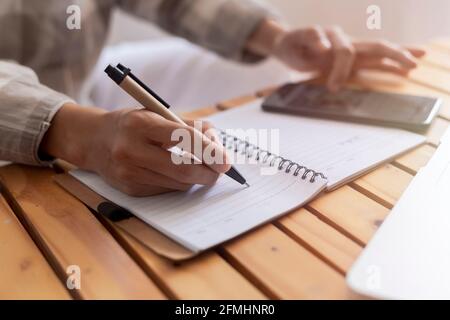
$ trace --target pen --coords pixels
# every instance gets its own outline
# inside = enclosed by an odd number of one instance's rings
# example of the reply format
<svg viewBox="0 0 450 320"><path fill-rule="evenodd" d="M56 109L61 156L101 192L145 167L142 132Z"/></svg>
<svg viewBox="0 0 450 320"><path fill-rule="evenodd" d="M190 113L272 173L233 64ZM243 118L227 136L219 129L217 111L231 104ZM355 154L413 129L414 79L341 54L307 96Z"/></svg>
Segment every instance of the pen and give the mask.
<svg viewBox="0 0 450 320"><path fill-rule="evenodd" d="M117 68L110 65L106 67L105 72L113 81L148 110L156 113L167 119L181 124L187 126L187 124L176 115L169 110L170 105L166 102L154 92L133 74L132 74L130 69L120 64L118 64ZM249 187L249 185L244 177L233 167L225 174L242 185Z"/></svg>

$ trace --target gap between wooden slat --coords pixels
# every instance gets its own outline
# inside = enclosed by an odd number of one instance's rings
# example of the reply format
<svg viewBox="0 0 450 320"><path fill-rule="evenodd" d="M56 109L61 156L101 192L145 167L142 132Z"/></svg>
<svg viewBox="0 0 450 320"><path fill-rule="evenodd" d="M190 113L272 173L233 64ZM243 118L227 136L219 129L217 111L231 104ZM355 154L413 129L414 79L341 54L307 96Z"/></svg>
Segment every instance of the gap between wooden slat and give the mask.
<svg viewBox="0 0 450 320"><path fill-rule="evenodd" d="M138 255L135 252L129 243L126 241L119 235L117 230L102 216L96 212L88 208L87 208L99 221L108 231L112 236L119 244L130 256L149 277L166 296L170 299L177 299L176 294L153 272L146 265L142 258Z"/></svg>
<svg viewBox="0 0 450 320"><path fill-rule="evenodd" d="M320 251L316 249L313 245L306 241L301 238L301 236L295 233L285 226L280 222L275 222L274 225L275 226L300 245L309 251L327 264L339 273L344 276L346 275L346 271L342 268L330 258L329 258L324 254ZM353 241L349 237L349 241Z"/></svg>
<svg viewBox="0 0 450 320"><path fill-rule="evenodd" d="M396 167L405 171L414 176L415 176L420 169L426 166L426 165L436 150L436 147L429 143L425 143L422 147L419 148L429 149L432 153L429 155L424 155L418 156L421 158L415 162L419 162L417 165L417 163L412 166L408 166L407 164L402 164L403 160L402 159L409 157L414 157L413 151L399 158L395 159L392 163L392 165L396 166ZM417 150L417 151L423 154L426 152L421 150ZM407 159L406 162L408 162Z"/></svg>
<svg viewBox="0 0 450 320"><path fill-rule="evenodd" d="M3 239L0 245L0 250L5 255L0 258L4 260L2 268L4 272L0 277L6 282L0 284L0 295L1 299L71 299L71 295L65 283L62 283L55 271L48 262L40 249L35 243L14 212L8 204L3 194L0 194L0 229L4 233L0 235ZM13 259L7 261L4 259Z"/></svg>
<svg viewBox="0 0 450 320"><path fill-rule="evenodd" d="M365 247L366 244L360 239L356 237L331 219L326 216L319 211L307 204L305 208L313 214L317 216L318 219L329 225L359 245L363 247Z"/></svg>
<svg viewBox="0 0 450 320"><path fill-rule="evenodd" d="M344 299L350 296L343 276L327 264L273 225L269 224L261 227L223 246L219 254L249 279L251 279L252 283L272 299L312 299L317 298Z"/></svg>
<svg viewBox="0 0 450 320"><path fill-rule="evenodd" d="M11 209L14 213L21 224L30 236L36 246L40 251L63 285L67 280L67 273L58 262L51 249L47 246L45 242L41 237L39 233L34 229L32 225L28 220L22 209L4 184L0 178L0 184L1 192ZM81 300L82 298L78 290L67 290L73 299Z"/></svg>
<svg viewBox="0 0 450 320"><path fill-rule="evenodd" d="M243 263L238 259L229 254L223 247L221 247L215 250L222 258L246 278L251 283L259 290L271 300L280 300L280 297L276 295L270 287L264 283L264 281L255 275L254 275L245 268Z"/></svg>

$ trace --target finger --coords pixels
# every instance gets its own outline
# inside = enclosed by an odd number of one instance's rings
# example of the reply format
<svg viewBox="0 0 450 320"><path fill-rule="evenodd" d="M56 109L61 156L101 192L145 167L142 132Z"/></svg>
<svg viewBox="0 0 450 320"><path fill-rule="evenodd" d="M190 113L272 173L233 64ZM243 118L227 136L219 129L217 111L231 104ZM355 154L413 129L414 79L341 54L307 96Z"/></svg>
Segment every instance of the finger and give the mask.
<svg viewBox="0 0 450 320"><path fill-rule="evenodd" d="M318 54L323 54L331 49L332 45L324 29L320 26L316 26L314 27L299 31L302 32L301 38L301 42L306 44L308 49L311 53Z"/></svg>
<svg viewBox="0 0 450 320"><path fill-rule="evenodd" d="M346 82L350 76L352 71L355 57L355 51L352 44L350 39L338 28L333 28L327 32L328 37L332 44L333 57L333 61L329 75L327 83L328 87L331 91L338 91L342 86Z"/></svg>
<svg viewBox="0 0 450 320"><path fill-rule="evenodd" d="M115 152L113 156L115 161L119 163L124 163L131 166L141 167L165 176L182 183L192 185L196 184L205 185L212 185L217 181L219 174L206 165L200 164L195 164L193 158L182 158L186 161L180 161L179 156L157 146L141 141L135 141L133 145L129 145L121 151L119 147Z"/></svg>
<svg viewBox="0 0 450 320"><path fill-rule="evenodd" d="M185 120L186 124L197 129L201 128L201 132L205 135L212 141L220 144L220 140L216 130L211 122L203 120Z"/></svg>
<svg viewBox="0 0 450 320"><path fill-rule="evenodd" d="M374 59L365 59L355 64L355 69L359 70L361 69L374 70L397 74L402 76L406 76L410 70L402 67L402 66L389 59L372 58Z"/></svg>
<svg viewBox="0 0 450 320"><path fill-rule="evenodd" d="M417 67L417 64L413 55L407 50L401 47L391 43L383 41L378 42L368 43L354 43L355 47L358 54L361 54L370 57L389 58L399 63L406 68L411 69Z"/></svg>
<svg viewBox="0 0 450 320"><path fill-rule="evenodd" d="M426 55L426 50L419 48L407 47L406 50L407 50L416 58L421 58Z"/></svg>
<svg viewBox="0 0 450 320"><path fill-rule="evenodd" d="M134 184L152 186L156 186L167 189L185 191L191 188L192 184L183 183L169 177L165 176L153 171L141 167L129 165L123 165L119 166L116 166L114 174L119 181L132 183Z"/></svg>
<svg viewBox="0 0 450 320"><path fill-rule="evenodd" d="M190 153L203 163L208 166L213 170L219 173L225 173L231 168L225 148L220 143L215 142L198 130L192 127L167 120L155 114L150 113L145 120L140 124L139 128L141 134L146 137L148 142L155 142L168 147L181 146L184 151Z"/></svg>

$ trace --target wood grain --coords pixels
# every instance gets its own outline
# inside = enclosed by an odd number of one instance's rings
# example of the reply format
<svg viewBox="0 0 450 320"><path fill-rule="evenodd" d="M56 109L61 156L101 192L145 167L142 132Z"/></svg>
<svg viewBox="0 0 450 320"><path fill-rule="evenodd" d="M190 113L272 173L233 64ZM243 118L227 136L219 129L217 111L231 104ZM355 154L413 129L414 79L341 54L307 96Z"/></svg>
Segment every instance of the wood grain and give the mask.
<svg viewBox="0 0 450 320"><path fill-rule="evenodd" d="M344 278L338 272L272 225L266 225L224 246L224 256L240 271L250 279L271 298L292 299L344 299L352 297L346 286Z"/></svg>
<svg viewBox="0 0 450 320"><path fill-rule="evenodd" d="M450 53L450 39L448 38L436 38L430 41L430 45L439 50Z"/></svg>
<svg viewBox="0 0 450 320"><path fill-rule="evenodd" d="M449 127L450 123L448 120L440 118L435 119L435 120L426 134L427 138L427 141L432 145L436 147L439 145L440 141L441 138Z"/></svg>
<svg viewBox="0 0 450 320"><path fill-rule="evenodd" d="M273 86L271 87L265 88L260 90L256 92L256 96L261 98L266 97L270 95L275 92L278 88L278 86Z"/></svg>
<svg viewBox="0 0 450 320"><path fill-rule="evenodd" d="M389 209L370 199L361 193L348 186L344 186L334 191L324 195L308 204L306 208L327 223L362 246L366 245L389 212Z"/></svg>
<svg viewBox="0 0 450 320"><path fill-rule="evenodd" d="M304 208L302 208L277 221L275 224L277 226L292 238L326 262L339 272L345 275L354 261L362 251L362 247L329 225L320 220L319 218Z"/></svg>
<svg viewBox="0 0 450 320"><path fill-rule="evenodd" d="M368 197L388 208L391 210L413 178L412 175L392 165L388 164L350 183L351 186Z"/></svg>
<svg viewBox="0 0 450 320"><path fill-rule="evenodd" d="M422 59L423 62L427 63L431 66L436 67L434 68L444 69L448 72L450 72L450 52L443 52L439 50L432 46L428 46L424 49L426 49L426 54Z"/></svg>
<svg viewBox="0 0 450 320"><path fill-rule="evenodd" d="M0 255L1 259L0 268L0 300L9 299L70 299L70 295L27 233L5 201L0 195Z"/></svg>
<svg viewBox="0 0 450 320"><path fill-rule="evenodd" d="M436 150L436 148L430 145L424 145L396 159L393 164L405 171L413 175L415 175L419 170L421 168L425 166L431 158Z"/></svg>
<svg viewBox="0 0 450 320"><path fill-rule="evenodd" d="M208 106L210 107L200 108L197 110L192 111L183 113L183 114L180 115L184 118L191 119L198 119L206 117L214 114L218 112L219 111L217 107L218 106Z"/></svg>
<svg viewBox="0 0 450 320"><path fill-rule="evenodd" d="M217 108L222 111L238 107L251 102L258 98L257 97L256 95L247 95L224 101L222 102L217 105Z"/></svg>
<svg viewBox="0 0 450 320"><path fill-rule="evenodd" d="M193 260L181 263L175 263L158 256L120 229L115 227L105 219L101 219L108 224L110 230L130 255L132 255L139 264L158 284L169 297L175 299L263 299L266 297L215 252L209 252L193 259Z"/></svg>
<svg viewBox="0 0 450 320"><path fill-rule="evenodd" d="M443 92L450 95L450 78L447 71L443 69L434 68L425 64L420 64L419 67L411 71L409 75L409 79L418 83L424 86L432 88Z"/></svg>
<svg viewBox="0 0 450 320"><path fill-rule="evenodd" d="M66 281L67 277L66 271L68 266L75 265L79 266L81 270L81 290L70 290L76 298L91 299L159 299L164 298L163 294L127 254L93 215L77 200L63 190L52 181L53 172L49 169L25 167L16 165L0 168L0 176L4 185L7 189L14 210L29 232L57 273L61 280Z"/></svg>

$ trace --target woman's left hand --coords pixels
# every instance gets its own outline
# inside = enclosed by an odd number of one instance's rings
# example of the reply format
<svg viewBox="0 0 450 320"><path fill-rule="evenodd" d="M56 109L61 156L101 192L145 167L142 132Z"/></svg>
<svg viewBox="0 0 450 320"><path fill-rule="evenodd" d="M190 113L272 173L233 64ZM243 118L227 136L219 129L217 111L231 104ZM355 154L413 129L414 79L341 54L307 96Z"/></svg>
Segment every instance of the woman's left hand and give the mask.
<svg viewBox="0 0 450 320"><path fill-rule="evenodd" d="M370 69L388 72L406 76L410 70L417 66L416 59L426 54L424 50L412 48L406 48L387 41L354 41L338 27L325 29L319 26L287 31L274 22L266 21L255 34L249 43L249 48L266 55L272 55L293 69L300 71L319 71L327 77L327 86L332 91L337 91L343 86L354 72L363 69Z"/></svg>

